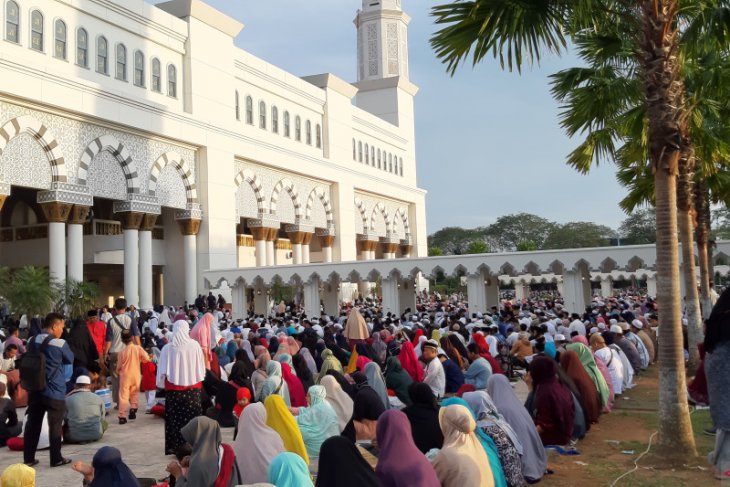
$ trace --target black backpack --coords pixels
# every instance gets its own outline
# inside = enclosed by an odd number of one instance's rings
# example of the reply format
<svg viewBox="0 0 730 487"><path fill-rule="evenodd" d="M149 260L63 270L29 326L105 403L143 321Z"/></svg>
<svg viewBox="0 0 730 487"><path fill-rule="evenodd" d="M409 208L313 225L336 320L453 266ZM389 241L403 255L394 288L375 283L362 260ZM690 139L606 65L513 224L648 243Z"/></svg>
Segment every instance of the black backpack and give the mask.
<svg viewBox="0 0 730 487"><path fill-rule="evenodd" d="M55 337L49 334L39 346L34 342L32 347L29 346L27 351L22 357L20 362L19 371L21 384L24 389L29 392L36 392L43 391L46 387L47 383L46 370L46 357L45 352L50 342Z"/></svg>

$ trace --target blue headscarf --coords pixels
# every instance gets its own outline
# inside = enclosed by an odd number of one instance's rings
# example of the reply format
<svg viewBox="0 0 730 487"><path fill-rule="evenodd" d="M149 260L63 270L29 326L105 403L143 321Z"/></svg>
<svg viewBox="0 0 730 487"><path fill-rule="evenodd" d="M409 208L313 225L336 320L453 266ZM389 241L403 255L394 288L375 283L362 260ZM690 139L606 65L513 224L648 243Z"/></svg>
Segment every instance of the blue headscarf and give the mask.
<svg viewBox="0 0 730 487"><path fill-rule="evenodd" d="M126 464L122 460L120 451L117 448L106 446L99 449L94 456L92 461L92 465L94 469L94 478L88 487L139 487L140 485L135 476Z"/></svg>
<svg viewBox="0 0 730 487"><path fill-rule="evenodd" d="M277 455L270 464L268 471L268 477L267 481L277 487L314 487L309 472L308 468L302 457L294 453L288 452L284 452Z"/></svg>
<svg viewBox="0 0 730 487"><path fill-rule="evenodd" d="M544 353L550 357L554 359L556 359L555 358L557 354L556 347L554 342L546 342L544 348Z"/></svg>
<svg viewBox="0 0 730 487"><path fill-rule="evenodd" d="M497 447L491 437L479 427L476 427L475 432L487 455L494 479L494 483L495 487L507 487L507 484ZM441 402L442 407L458 404L464 406L472 415L476 423L477 416L465 400L458 397L450 397Z"/></svg>

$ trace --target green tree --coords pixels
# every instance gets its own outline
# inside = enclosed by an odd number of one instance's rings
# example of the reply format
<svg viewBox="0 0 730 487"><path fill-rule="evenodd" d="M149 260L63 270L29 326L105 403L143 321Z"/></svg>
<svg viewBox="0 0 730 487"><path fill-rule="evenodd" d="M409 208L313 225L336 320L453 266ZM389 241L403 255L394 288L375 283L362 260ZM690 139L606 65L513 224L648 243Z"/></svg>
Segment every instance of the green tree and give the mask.
<svg viewBox="0 0 730 487"><path fill-rule="evenodd" d="M472 229L466 229L459 227L446 227L432 234L428 239L428 243L429 247L438 247L442 249L445 254L463 254L466 250L467 246L473 241L479 238L479 231Z"/></svg>
<svg viewBox="0 0 730 487"><path fill-rule="evenodd" d="M487 253L490 251L489 247L485 242L481 241L472 241L467 247L464 253L467 254L478 254Z"/></svg>
<svg viewBox="0 0 730 487"><path fill-rule="evenodd" d="M27 266L12 272L12 278L5 291L5 296L9 303L11 310L19 315L26 314L30 318L37 315L43 315L51 311L58 299L58 289L51 283L49 274L46 268Z"/></svg>
<svg viewBox="0 0 730 487"><path fill-rule="evenodd" d="M543 246L544 249L559 249L578 248L607 246L615 233L613 229L603 225L599 225L591 222L571 222L564 224L559 224L555 225L546 240Z"/></svg>
<svg viewBox="0 0 730 487"><path fill-rule="evenodd" d="M630 245L651 244L656 242L656 227L655 223L656 217L653 207L632 211L623 221L618 229L621 245Z"/></svg>
<svg viewBox="0 0 730 487"><path fill-rule="evenodd" d="M444 254L444 250L439 247L429 247L428 251L428 255L431 256L443 256Z"/></svg>
<svg viewBox="0 0 730 487"><path fill-rule="evenodd" d="M56 302L55 307L58 311L65 311L66 315L71 318L85 318L87 311L95 308L98 304L101 291L99 287L96 283L84 281L76 281L72 279L68 279L63 287L59 291L58 296L60 299Z"/></svg>
<svg viewBox="0 0 730 487"><path fill-rule="evenodd" d="M486 228L486 235L496 242L497 248L501 251L514 251L517 247L518 243L529 241L533 242L538 249L543 247L545 241L556 224L546 219L533 214L525 213L519 213L502 216Z"/></svg>
<svg viewBox="0 0 730 487"><path fill-rule="evenodd" d="M516 246L516 250L519 251L533 251L538 250L538 248L535 242L531 240L523 240L519 242L518 242Z"/></svg>

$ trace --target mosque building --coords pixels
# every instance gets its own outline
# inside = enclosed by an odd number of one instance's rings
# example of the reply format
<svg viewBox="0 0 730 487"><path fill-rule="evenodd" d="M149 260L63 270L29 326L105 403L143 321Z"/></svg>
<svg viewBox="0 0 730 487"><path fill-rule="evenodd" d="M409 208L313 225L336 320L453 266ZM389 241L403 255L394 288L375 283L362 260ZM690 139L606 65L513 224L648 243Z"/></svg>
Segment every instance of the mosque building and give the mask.
<svg viewBox="0 0 730 487"><path fill-rule="evenodd" d="M407 28L410 20L398 0L364 0L355 18L357 41L357 82L351 83L329 73L298 78L234 45L244 25L199 0L174 0L154 5L141 0L2 0L2 35L0 51L0 265L15 268L28 265L47 266L53 279L89 280L100 284L105 302L120 296L145 310L156 303L183 304L211 287L203 272L216 269L426 256L425 191L417 187L413 100L418 88L409 81Z"/></svg>

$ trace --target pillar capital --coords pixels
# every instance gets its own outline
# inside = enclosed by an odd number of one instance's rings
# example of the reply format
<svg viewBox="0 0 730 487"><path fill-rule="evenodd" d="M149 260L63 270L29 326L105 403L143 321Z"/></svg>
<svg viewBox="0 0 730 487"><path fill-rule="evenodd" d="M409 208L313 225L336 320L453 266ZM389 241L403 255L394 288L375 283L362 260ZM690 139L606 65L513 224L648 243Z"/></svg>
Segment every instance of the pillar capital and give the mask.
<svg viewBox="0 0 730 487"><path fill-rule="evenodd" d="M395 254L397 251L401 241L397 238L391 237L381 237L379 241L384 254Z"/></svg>
<svg viewBox="0 0 730 487"><path fill-rule="evenodd" d="M325 248L326 247L332 247L334 242L335 236L333 235L319 235L318 237L321 247Z"/></svg>
<svg viewBox="0 0 730 487"><path fill-rule="evenodd" d="M65 223L70 216L73 205L69 203L65 203L57 201L53 201L40 204L42 210L45 218L50 223Z"/></svg>
<svg viewBox="0 0 730 487"><path fill-rule="evenodd" d="M52 182L50 190L40 191L37 194L37 203L41 204L55 202L63 203L72 205L76 204L89 207L93 205L93 198L88 188L89 187L61 182ZM3 193L2 188L0 188L0 193Z"/></svg>
<svg viewBox="0 0 730 487"><path fill-rule="evenodd" d="M126 201L115 201L113 207L115 213L131 212L161 214L161 208L156 197L149 195L144 195L136 193L129 193Z"/></svg>
<svg viewBox="0 0 730 487"><path fill-rule="evenodd" d="M145 213L143 216L140 228L141 231L152 231L156 223L158 216L157 214Z"/></svg>
<svg viewBox="0 0 730 487"><path fill-rule="evenodd" d="M139 230L140 227L145 214L140 212L127 211L118 213L119 218L122 225L123 230Z"/></svg>
<svg viewBox="0 0 730 487"><path fill-rule="evenodd" d="M74 205L71 211L68 221L69 224L83 225L88 218L90 211L90 207L82 205Z"/></svg>
<svg viewBox="0 0 730 487"><path fill-rule="evenodd" d="M190 236L198 234L200 228L201 220L199 219L178 219L176 220L180 229L181 233L185 236Z"/></svg>

